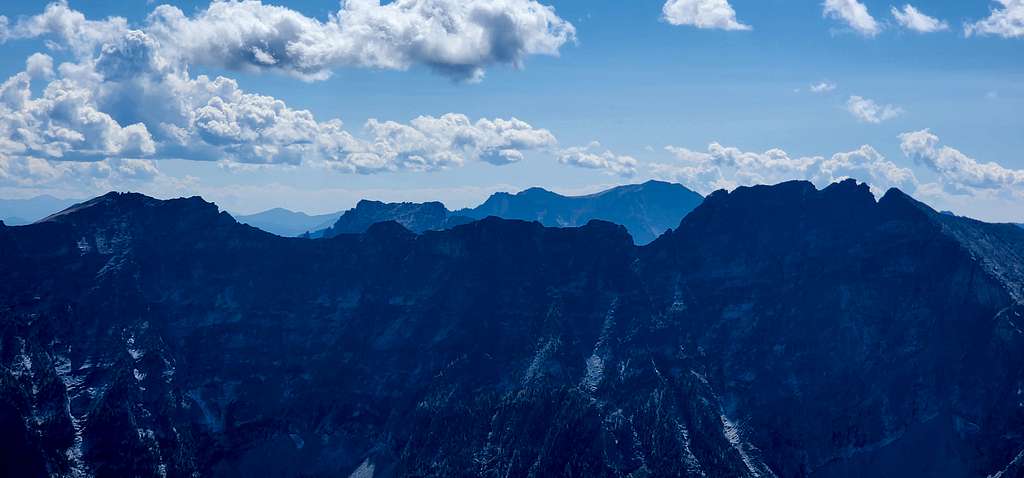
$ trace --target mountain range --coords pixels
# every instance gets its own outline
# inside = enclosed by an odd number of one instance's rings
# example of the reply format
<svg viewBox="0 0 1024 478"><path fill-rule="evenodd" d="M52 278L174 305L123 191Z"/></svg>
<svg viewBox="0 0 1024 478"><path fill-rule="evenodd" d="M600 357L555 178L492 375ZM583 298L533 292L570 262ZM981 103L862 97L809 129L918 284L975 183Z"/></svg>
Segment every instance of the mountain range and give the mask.
<svg viewBox="0 0 1024 478"><path fill-rule="evenodd" d="M849 180L820 190L803 181L714 192L671 230L645 246L635 246L625 227L596 219L580 227L548 228L536 222L490 218L417 235L395 222L372 223L365 232L318 240L279 237L241 223L199 198L162 201L135 194L110 193L28 226L0 228L0 476L449 476L1010 477L1024 474L1024 229L938 213L896 189L876 200L866 185Z"/></svg>
<svg viewBox="0 0 1024 478"><path fill-rule="evenodd" d="M278 235L288 237L296 237L310 232L323 230L332 226L342 214L341 212L317 215L311 215L282 208L276 208L250 215L234 215L235 219L240 223L247 224Z"/></svg>
<svg viewBox="0 0 1024 478"><path fill-rule="evenodd" d="M314 235L314 237L333 237L339 234L365 232L372 224L389 220L395 221L416 233L446 229L490 216L528 221L536 221L548 227L578 227L596 219L623 225L637 244L647 244L669 229L678 225L682 218L700 204L704 197L678 184L655 181L649 181L642 184L621 186L597 193L583 196L565 196L540 188L531 188L515 194L497 192L479 206L451 212L439 202L419 203L384 203L373 201L361 201L355 208L345 212L333 227Z"/></svg>
<svg viewBox="0 0 1024 478"><path fill-rule="evenodd" d="M81 200L62 199L44 195L26 199L0 199L0 219L8 225L22 225L31 223L70 206Z"/></svg>
<svg viewBox="0 0 1024 478"><path fill-rule="evenodd" d="M383 222L395 222L415 233L422 233L428 231L442 230L474 221L474 219L466 216L453 214L441 202L411 203L386 203L377 201L363 200L358 203L356 207L343 213L331 227L313 234L312 237L324 237L329 238L344 234L359 234L365 232L375 224Z"/></svg>

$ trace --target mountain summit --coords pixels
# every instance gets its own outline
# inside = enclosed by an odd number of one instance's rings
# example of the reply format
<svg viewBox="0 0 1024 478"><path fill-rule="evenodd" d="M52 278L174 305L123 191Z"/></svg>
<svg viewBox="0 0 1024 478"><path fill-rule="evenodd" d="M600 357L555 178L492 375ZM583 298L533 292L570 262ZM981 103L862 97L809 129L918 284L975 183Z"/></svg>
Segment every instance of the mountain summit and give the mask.
<svg viewBox="0 0 1024 478"><path fill-rule="evenodd" d="M441 202L413 203L385 203L377 201L361 200L356 207L343 213L331 227L321 233L322 237L333 237L343 234L356 234L364 232L375 223L393 221L416 233L420 233L428 231L448 229L454 226L470 222L474 219L463 216L453 215Z"/></svg>
<svg viewBox="0 0 1024 478"><path fill-rule="evenodd" d="M901 476L1020 476L1024 449L1024 410L1020 396L1024 375L1023 229L939 214L895 189L876 202L865 186L849 180L820 190L803 181L714 193L671 231L647 246L634 246L624 227L595 219L580 227L548 228L536 222L491 218L416 235L397 222L376 223L364 233L317 240L278 237L242 224L198 198L160 201L137 195L107 195L30 226L0 228L0 474L7 476L678 476L796 477Z"/></svg>

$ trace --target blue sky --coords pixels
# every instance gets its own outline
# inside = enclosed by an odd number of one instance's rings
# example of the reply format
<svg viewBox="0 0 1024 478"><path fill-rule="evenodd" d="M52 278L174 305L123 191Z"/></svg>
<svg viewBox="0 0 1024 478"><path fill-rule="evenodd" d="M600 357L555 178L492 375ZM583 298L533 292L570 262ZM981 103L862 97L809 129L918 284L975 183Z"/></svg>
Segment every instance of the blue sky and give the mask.
<svg viewBox="0 0 1024 478"><path fill-rule="evenodd" d="M612 185L654 178L676 180L705 193L715 188L788 179L810 179L820 184L849 175L868 181L880 191L896 185L938 207L993 221L1024 220L1024 57L1022 53L1024 1L911 1L920 12L947 24L946 30L922 33L900 24L889 9L905 4L866 0L860 2L876 23L877 33L867 34L837 15L827 17L819 0L669 0L734 9L736 22L752 29L729 30L668 17L665 0L611 1L505 0L487 5L519 15L533 7L554 6L555 25L542 32L519 30L510 45L527 44L509 59L496 47L470 55L485 74L482 79L452 73L446 57L387 45L404 64L381 67L378 60L347 56L326 64L330 77L313 81L273 67L238 66L237 61L168 46L178 33L157 32L146 17L158 7L151 2L76 1L57 6L98 23L89 27L112 34L85 46L49 27L17 30L45 7L30 1L0 6L9 26L0 71L6 79L27 70L26 59L37 52L52 57L54 74L38 63L30 87L35 99L49 83L65 77L60 63L83 64L101 57L105 42L120 46L124 30L101 25L110 16L125 17L128 29L141 29L172 69L192 80L202 74L233 78L241 91L280 99L292 111L308 110L320 124L338 118L360 143L318 153L269 158L253 153L252 145L215 142L172 148L156 129L154 116L128 112L153 109L168 101L105 85L117 79L75 80L94 97L109 96L91 106L112 118L119 136L135 138L137 130L121 133L128 124L143 123L153 141L129 139L97 149L83 129L89 147L61 143L59 156L43 144L0 151L0 196L23 197L44 193L82 198L110 189L133 189L160 196L200 194L234 212L252 212L279 205L315 213L345 209L362 197L389 200L442 200L454 208L478 202L494 191L540 186L568 193L586 192ZM476 121L517 118L529 126L516 129L516 135L477 139L466 153L464 142L450 143L449 125L430 123L428 137L445 138L430 145L428 165L409 160L412 149L397 139L381 153L381 140L363 126L370 119L408 124L418 116L438 118L451 112L467 116L474 134L489 135ZM326 25L339 7L338 1L280 1L245 5L258 10L274 4ZM187 19L198 20L211 5L206 1L173 2ZM964 27L994 15L1007 21L966 36ZM372 171L345 155L373 152ZM400 0L408 6L433 3L438 9L455 8L450 1ZM25 166L30 159L55 168L42 174ZM266 144L265 133L258 131L240 140ZM558 28L573 28L575 38L557 40ZM859 3L854 0L831 0L841 9ZM447 148L462 159L452 162ZM549 44L529 47L538 38Z"/></svg>

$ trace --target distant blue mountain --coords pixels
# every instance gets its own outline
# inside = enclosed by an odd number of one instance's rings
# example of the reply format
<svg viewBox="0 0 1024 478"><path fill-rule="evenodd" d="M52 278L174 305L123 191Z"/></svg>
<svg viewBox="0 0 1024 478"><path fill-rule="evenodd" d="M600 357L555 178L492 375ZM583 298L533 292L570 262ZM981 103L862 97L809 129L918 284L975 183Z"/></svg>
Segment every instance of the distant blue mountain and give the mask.
<svg viewBox="0 0 1024 478"><path fill-rule="evenodd" d="M29 224L68 207L82 200L56 198L52 196L44 195L26 199L0 199L0 219L6 224L11 226Z"/></svg>
<svg viewBox="0 0 1024 478"><path fill-rule="evenodd" d="M374 201L363 201L340 217L333 227L311 236L335 237L340 234L363 233L375 222L394 221L417 233L432 230L442 230L491 216L503 218L538 222L549 227L580 227L593 220L602 220L624 226L637 244L647 244L669 229L677 226L685 216L702 202L702 196L678 184L654 181L617 187L594 194L582 196L565 196L540 188L531 188L515 194L502 192L493 195L478 207L451 211L439 202L417 203L385 203Z"/></svg>
<svg viewBox="0 0 1024 478"><path fill-rule="evenodd" d="M5 225L12 226L17 226L30 224L33 221L26 220L22 218L18 217L5 217L0 219Z"/></svg>
<svg viewBox="0 0 1024 478"><path fill-rule="evenodd" d="M442 230L473 221L475 219L451 213L441 202L413 203L386 203L377 201L361 200L354 209L344 212L332 226L312 237L335 237L342 234L359 234L365 232L374 224L384 222L396 222L412 232L419 233L434 230Z"/></svg>
<svg viewBox="0 0 1024 478"><path fill-rule="evenodd" d="M594 194L582 196L565 196L539 188L531 188L516 194L502 193L493 194L485 203L475 208L460 210L456 214L479 219L490 216L539 222L547 227L578 227L596 219L623 225L637 244L649 243L669 229L677 226L683 218L704 200L701 195L679 184L656 181L649 181L644 183L617 187Z"/></svg>
<svg viewBox="0 0 1024 478"><path fill-rule="evenodd" d="M254 214L233 216L238 222L250 225L274 234L286 237L295 237L313 231L318 231L329 227L341 216L341 212L319 215L310 215L281 208L276 208Z"/></svg>

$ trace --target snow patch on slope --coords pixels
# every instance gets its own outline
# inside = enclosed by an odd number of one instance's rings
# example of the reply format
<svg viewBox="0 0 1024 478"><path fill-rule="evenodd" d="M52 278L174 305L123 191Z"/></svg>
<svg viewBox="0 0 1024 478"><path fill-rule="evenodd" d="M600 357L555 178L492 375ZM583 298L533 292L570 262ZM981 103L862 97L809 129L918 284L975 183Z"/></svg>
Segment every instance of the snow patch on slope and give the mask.
<svg viewBox="0 0 1024 478"><path fill-rule="evenodd" d="M691 440L689 431L682 423L676 422L676 423L680 436L680 440L683 446L683 450L684 454L683 459L684 464L688 473L702 476L706 476L697 458L691 448Z"/></svg>
<svg viewBox="0 0 1024 478"><path fill-rule="evenodd" d="M603 379L606 361L610 358L611 351L607 344L615 324L615 313L618 303L617 297L609 307L602 325L602 330L597 341L594 346L592 354L586 361L585 366L585 372L581 382L581 388L591 393L596 392L600 384Z"/></svg>
<svg viewBox="0 0 1024 478"><path fill-rule="evenodd" d="M79 395L85 379L84 374L80 376L72 372L72 366L70 358L57 354L54 359L54 370L64 386L65 391L64 404L64 410L72 425L74 432L72 445L67 448L64 453L70 468L68 476L72 478L83 478L91 475L83 458L84 454L83 447L84 442L82 433L84 416L80 418L75 416L71 409L71 400Z"/></svg>
<svg viewBox="0 0 1024 478"><path fill-rule="evenodd" d="M724 412L719 415L723 429L723 434L734 450L738 453L751 475L756 478L763 477L775 477L776 475L763 464L754 459L750 454L753 447L743 442L740 432L736 425L725 416Z"/></svg>
<svg viewBox="0 0 1024 478"><path fill-rule="evenodd" d="M373 478L375 469L375 465L371 463L369 458L368 458L362 462L358 468L349 475L349 478Z"/></svg>
<svg viewBox="0 0 1024 478"><path fill-rule="evenodd" d="M1011 470L1011 468L1018 469L1024 465L1024 450L1022 450L1008 465L1001 470L993 474L989 474L987 478L1009 478L1009 475L1006 475L1007 472Z"/></svg>

